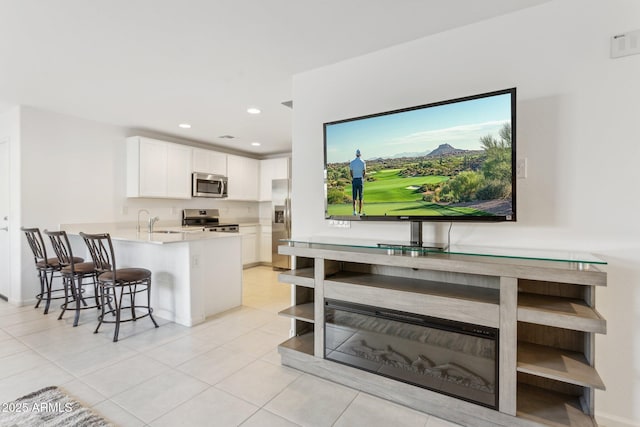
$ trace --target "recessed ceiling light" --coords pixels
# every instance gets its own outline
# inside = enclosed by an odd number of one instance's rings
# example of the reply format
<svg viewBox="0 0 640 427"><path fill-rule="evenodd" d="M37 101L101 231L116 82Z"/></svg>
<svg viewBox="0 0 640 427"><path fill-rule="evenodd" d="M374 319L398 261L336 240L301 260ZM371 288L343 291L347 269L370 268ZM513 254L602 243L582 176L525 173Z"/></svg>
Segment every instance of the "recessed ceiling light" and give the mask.
<svg viewBox="0 0 640 427"><path fill-rule="evenodd" d="M259 142L252 142L251 144L252 146L256 146L256 147L261 145L261 143Z"/></svg>
<svg viewBox="0 0 640 427"><path fill-rule="evenodd" d="M262 111L258 108L254 107L249 107L247 110L248 113L251 114L260 114L261 112Z"/></svg>
<svg viewBox="0 0 640 427"><path fill-rule="evenodd" d="M191 125L187 123L182 123L178 125L180 128L187 129L191 128Z"/></svg>

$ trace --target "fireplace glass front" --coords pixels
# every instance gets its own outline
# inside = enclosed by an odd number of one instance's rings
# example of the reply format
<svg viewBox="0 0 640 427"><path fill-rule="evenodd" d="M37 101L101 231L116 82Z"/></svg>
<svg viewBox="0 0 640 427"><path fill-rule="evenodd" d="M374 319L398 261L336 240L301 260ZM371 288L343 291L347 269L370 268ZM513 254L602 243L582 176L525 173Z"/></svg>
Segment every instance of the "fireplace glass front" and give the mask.
<svg viewBox="0 0 640 427"><path fill-rule="evenodd" d="M492 408L497 409L497 329L369 306L332 300L325 300L325 358L330 360Z"/></svg>

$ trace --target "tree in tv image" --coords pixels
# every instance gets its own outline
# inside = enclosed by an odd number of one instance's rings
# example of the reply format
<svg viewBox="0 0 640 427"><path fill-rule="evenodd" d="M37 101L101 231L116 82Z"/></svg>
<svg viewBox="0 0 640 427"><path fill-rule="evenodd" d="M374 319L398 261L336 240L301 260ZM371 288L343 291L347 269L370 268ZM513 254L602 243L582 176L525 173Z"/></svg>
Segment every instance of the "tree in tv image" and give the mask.
<svg viewBox="0 0 640 427"><path fill-rule="evenodd" d="M512 200L512 138L510 94L469 100L459 103L439 105L434 108L417 109L329 124L325 128L325 144L327 164L327 216L352 216L352 190L349 169L350 155L360 148L367 170L364 185L364 202L363 215L374 216L478 217L507 216L513 215Z"/></svg>

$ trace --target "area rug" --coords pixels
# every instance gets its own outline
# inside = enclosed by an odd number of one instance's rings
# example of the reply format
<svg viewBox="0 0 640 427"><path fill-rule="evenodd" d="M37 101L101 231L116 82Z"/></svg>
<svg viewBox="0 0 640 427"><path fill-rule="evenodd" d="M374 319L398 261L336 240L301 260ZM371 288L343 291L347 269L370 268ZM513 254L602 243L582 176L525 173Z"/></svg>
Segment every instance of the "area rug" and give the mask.
<svg viewBox="0 0 640 427"><path fill-rule="evenodd" d="M113 425L63 392L58 387L50 386L29 394L11 402L0 404L0 427L30 427L34 426L51 427L115 427Z"/></svg>

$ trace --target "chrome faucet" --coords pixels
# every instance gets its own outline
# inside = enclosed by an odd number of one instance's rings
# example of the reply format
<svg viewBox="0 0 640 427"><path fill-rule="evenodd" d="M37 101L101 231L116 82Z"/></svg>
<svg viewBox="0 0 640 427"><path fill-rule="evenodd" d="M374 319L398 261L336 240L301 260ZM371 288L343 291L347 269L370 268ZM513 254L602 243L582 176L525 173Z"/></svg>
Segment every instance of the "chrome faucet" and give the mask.
<svg viewBox="0 0 640 427"><path fill-rule="evenodd" d="M153 233L153 229L154 225L159 219L160 218L156 216L154 217L150 217L148 221L148 231L149 233Z"/></svg>
<svg viewBox="0 0 640 427"><path fill-rule="evenodd" d="M145 213L149 216L150 216L150 212L145 209L140 209L138 210L137 223L137 232L140 232L140 214L144 212Z"/></svg>

